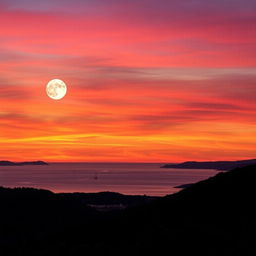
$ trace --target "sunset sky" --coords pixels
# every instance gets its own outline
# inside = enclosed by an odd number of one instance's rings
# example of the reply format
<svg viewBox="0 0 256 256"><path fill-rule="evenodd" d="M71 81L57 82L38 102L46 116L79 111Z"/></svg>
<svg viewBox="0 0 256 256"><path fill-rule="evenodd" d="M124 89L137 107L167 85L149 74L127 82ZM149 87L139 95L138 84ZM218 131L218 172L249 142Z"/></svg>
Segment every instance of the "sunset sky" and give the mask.
<svg viewBox="0 0 256 256"><path fill-rule="evenodd" d="M19 161L31 160L64 161L173 162L192 160L229 160L256 158L256 1L252 0L168 0L64 0L60 1L54 0L37 1L33 0L0 0L0 159ZM46 96L45 87L48 82L55 78L63 79L68 87L67 95L61 100L53 100Z"/></svg>

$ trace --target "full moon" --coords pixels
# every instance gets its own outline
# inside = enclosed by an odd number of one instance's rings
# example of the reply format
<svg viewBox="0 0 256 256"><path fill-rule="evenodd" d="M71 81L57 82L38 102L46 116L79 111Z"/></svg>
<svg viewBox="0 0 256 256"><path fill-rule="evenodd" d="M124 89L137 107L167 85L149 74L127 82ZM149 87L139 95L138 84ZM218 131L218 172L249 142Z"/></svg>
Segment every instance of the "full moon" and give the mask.
<svg viewBox="0 0 256 256"><path fill-rule="evenodd" d="M66 85L62 80L58 79L54 79L50 81L49 81L46 87L46 92L47 94L51 99L58 100L62 99L66 94L67 90L67 86Z"/></svg>

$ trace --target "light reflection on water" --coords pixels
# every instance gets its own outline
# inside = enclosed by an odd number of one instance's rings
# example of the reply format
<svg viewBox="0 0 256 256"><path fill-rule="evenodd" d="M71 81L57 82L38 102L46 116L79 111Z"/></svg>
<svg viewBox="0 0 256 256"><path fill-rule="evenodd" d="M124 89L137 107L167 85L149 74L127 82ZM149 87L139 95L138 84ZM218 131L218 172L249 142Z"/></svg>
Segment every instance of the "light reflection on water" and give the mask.
<svg viewBox="0 0 256 256"><path fill-rule="evenodd" d="M142 164L120 163L52 163L47 166L0 166L0 186L11 187L31 187L49 189L55 192L90 192L111 191L126 194L167 195L179 191L175 186L183 184L196 182L217 174L216 170L200 170L170 169L160 168L161 164Z"/></svg>

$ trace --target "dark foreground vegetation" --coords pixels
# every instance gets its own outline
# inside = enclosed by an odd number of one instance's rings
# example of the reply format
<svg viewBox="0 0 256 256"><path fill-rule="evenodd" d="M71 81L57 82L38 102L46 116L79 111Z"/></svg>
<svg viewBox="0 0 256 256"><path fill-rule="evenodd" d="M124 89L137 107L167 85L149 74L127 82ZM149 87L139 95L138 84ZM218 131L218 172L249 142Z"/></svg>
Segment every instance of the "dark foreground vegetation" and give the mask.
<svg viewBox="0 0 256 256"><path fill-rule="evenodd" d="M121 204L126 205L125 209L102 211L89 205L101 204L104 200L104 205L111 205L111 196L116 197L114 205L119 204L122 196L118 194L100 194L106 198L102 201L93 194L86 199L82 194L55 194L47 190L24 189L12 189L0 188L0 255L26 255L31 256L56 255L116 255L120 256L143 255L197 255L211 256L256 255L256 185L256 166L249 166L223 173L219 173L213 178L194 184L178 193L161 198L152 198L140 197L128 198L123 197Z"/></svg>

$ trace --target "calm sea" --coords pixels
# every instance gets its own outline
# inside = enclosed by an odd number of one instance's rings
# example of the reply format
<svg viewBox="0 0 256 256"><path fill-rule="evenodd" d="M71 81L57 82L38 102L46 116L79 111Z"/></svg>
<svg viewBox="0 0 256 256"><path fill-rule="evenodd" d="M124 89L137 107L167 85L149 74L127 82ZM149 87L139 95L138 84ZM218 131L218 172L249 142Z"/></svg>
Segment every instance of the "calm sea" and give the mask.
<svg viewBox="0 0 256 256"><path fill-rule="evenodd" d="M11 187L31 187L48 189L57 192L90 192L111 191L125 194L156 195L160 196L180 191L175 186L183 184L196 182L217 174L216 170L205 170L167 169L160 168L161 164L143 163L55 163L51 163L47 166L0 166L0 186Z"/></svg>

